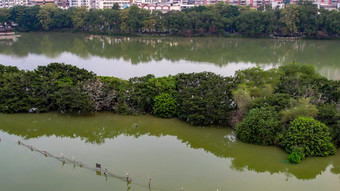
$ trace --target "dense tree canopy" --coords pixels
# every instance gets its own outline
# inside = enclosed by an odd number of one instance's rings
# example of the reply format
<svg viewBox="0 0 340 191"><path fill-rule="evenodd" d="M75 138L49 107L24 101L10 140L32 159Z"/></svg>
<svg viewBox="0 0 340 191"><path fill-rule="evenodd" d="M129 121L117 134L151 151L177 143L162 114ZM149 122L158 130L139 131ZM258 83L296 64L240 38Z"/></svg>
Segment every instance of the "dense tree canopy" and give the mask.
<svg viewBox="0 0 340 191"><path fill-rule="evenodd" d="M321 38L332 36L339 36L340 32L340 12L334 10L330 11L323 9L318 9L315 5L310 2L302 2L296 5L289 5L282 9L272 9L267 6L265 10L263 5L256 10L247 6L234 6L221 2L214 5L203 6L199 6L179 11L171 11L164 13L157 11L152 12L133 6L123 10L119 10L116 4L111 9L97 10L88 10L84 7L72 8L65 10L57 8L54 4L47 4L41 7L37 6L30 7L18 6L8 9L0 9L0 23L7 21L13 21L19 25L18 30L23 31L52 30L69 29L77 31L85 31L99 33L119 34L120 33L138 34L143 33L167 33L187 36L209 34L221 35L240 34L246 36L265 36L269 35L288 36L299 36L303 35Z"/></svg>
<svg viewBox="0 0 340 191"><path fill-rule="evenodd" d="M179 106L178 107L178 117L192 124L199 125L209 125L216 124L223 125L228 124L228 119L235 106L233 103L232 95L231 91L233 87L233 83L232 78L224 77L212 73L206 72L202 72L204 73L180 74L177 75L176 88L176 95Z"/></svg>

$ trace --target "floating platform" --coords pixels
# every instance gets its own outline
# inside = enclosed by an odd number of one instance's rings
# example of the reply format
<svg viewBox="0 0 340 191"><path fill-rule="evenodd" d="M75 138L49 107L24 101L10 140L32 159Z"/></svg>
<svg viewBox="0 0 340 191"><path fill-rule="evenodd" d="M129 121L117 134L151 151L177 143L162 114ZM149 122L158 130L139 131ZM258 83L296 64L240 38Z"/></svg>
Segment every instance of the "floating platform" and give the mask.
<svg viewBox="0 0 340 191"><path fill-rule="evenodd" d="M15 32L0 32L0 36L11 36L15 35Z"/></svg>

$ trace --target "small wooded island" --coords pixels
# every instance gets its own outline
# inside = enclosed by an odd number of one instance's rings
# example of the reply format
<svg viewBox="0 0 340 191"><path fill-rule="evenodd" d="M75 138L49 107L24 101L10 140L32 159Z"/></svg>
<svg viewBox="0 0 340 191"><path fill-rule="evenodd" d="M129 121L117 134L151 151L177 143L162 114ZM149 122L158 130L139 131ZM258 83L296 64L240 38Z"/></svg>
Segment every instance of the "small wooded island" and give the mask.
<svg viewBox="0 0 340 191"><path fill-rule="evenodd" d="M306 156L327 156L335 153L335 148L340 142L340 114L339 110L340 90L340 81L329 80L319 75L313 66L293 63L281 66L277 69L264 70L260 68L253 68L237 71L234 77L225 77L207 72L186 74L182 73L174 76L158 77L151 75L124 80L113 77L96 76L94 73L69 65L57 63L52 63L47 66L40 66L33 71L20 70L16 67L0 65L0 111L5 113L58 111L62 113L88 113L100 111L110 111L121 114L150 114L163 118L179 118L193 125L206 126L216 125L234 128L239 139L245 142L264 145L276 145L282 147L289 153L289 162L298 163Z"/></svg>

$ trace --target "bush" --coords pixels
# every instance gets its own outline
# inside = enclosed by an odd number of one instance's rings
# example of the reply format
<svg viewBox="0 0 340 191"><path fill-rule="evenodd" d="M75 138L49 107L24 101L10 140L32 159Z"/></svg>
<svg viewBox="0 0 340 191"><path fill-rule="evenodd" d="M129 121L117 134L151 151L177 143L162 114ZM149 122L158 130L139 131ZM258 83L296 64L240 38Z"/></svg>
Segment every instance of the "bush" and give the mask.
<svg viewBox="0 0 340 191"><path fill-rule="evenodd" d="M299 147L303 149L306 156L327 156L335 153L335 148L331 141L331 137L329 132L329 128L324 124L312 118L300 117L293 121L288 129L287 133L282 137L281 146L289 153L293 153L295 146Z"/></svg>
<svg viewBox="0 0 340 191"><path fill-rule="evenodd" d="M288 157L288 161L293 164L299 164L305 157L305 155L302 148L296 147L294 147L293 150Z"/></svg>
<svg viewBox="0 0 340 191"><path fill-rule="evenodd" d="M240 140L245 142L250 143L265 145L269 145L273 144L279 128L280 123L278 119L277 113L275 112L274 108L268 107L263 107L257 108L251 110L245 117L242 122L238 123L236 126L236 130L237 136Z"/></svg>
<svg viewBox="0 0 340 191"><path fill-rule="evenodd" d="M302 98L297 101L293 99L291 99L291 104L290 108L283 110L279 113L281 118L281 121L284 122L289 122L299 117L316 117L318 113L318 110L315 105L310 104L310 99L309 99Z"/></svg>
<svg viewBox="0 0 340 191"><path fill-rule="evenodd" d="M154 98L154 103L153 112L157 117L166 118L171 118L175 116L177 109L177 102L170 94L166 93L162 93Z"/></svg>

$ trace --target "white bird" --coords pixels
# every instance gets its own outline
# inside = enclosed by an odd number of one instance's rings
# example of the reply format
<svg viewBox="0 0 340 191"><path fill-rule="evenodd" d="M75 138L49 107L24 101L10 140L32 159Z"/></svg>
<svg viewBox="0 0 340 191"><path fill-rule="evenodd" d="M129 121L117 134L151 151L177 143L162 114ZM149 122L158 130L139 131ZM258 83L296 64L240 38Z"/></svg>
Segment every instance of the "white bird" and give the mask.
<svg viewBox="0 0 340 191"><path fill-rule="evenodd" d="M63 153L60 153L62 158L64 158L64 157Z"/></svg>
<svg viewBox="0 0 340 191"><path fill-rule="evenodd" d="M72 155L72 160L75 161L75 157L73 156Z"/></svg>

